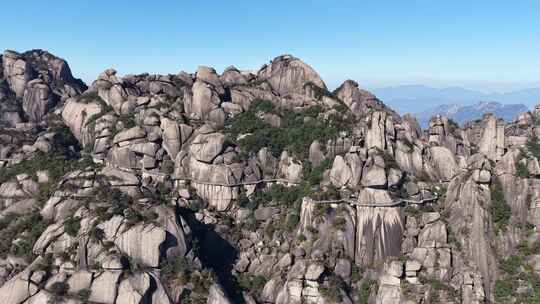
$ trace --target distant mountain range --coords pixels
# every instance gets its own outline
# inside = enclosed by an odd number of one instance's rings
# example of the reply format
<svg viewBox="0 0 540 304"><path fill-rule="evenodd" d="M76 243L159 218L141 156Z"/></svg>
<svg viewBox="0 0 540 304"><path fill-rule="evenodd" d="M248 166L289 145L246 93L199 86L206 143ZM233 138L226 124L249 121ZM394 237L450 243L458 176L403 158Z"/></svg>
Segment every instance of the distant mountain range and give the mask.
<svg viewBox="0 0 540 304"><path fill-rule="evenodd" d="M512 121L521 113L530 110L523 104L503 104L496 102L479 102L475 104L467 106L462 106L455 104L443 105L437 106L415 114L414 115L417 119L422 127L423 128L427 128L430 118L438 114L446 116L452 119L459 124L463 124L464 122L482 118L485 113L492 113L497 117L502 118L507 121Z"/></svg>
<svg viewBox="0 0 540 304"><path fill-rule="evenodd" d="M417 113L433 107L445 105L460 106L475 104L481 101L491 101L503 104L522 104L531 109L537 104L540 104L540 88L533 88L504 93L489 93L457 87L444 88L440 89L421 85L407 85L403 86L399 86L371 89L374 94L386 104L400 113Z"/></svg>

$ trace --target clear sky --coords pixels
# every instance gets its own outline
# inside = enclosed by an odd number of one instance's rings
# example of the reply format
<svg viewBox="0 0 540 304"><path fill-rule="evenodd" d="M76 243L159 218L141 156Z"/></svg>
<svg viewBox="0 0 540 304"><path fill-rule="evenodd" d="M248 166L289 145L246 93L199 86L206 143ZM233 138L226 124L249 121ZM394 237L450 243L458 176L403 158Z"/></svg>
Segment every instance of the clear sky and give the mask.
<svg viewBox="0 0 540 304"><path fill-rule="evenodd" d="M489 91L503 91L540 85L540 0L444 1L358 1L232 1L169 1L77 0L49 1L3 1L0 25L0 48L21 51L37 48L46 49L68 61L75 75L90 83L104 68L113 67L121 74L149 72L154 73L176 73L181 70L193 72L198 65L209 65L220 71L231 64L243 69L257 69L275 56L286 53L301 58L317 70L331 88L349 78L357 80L364 87L375 87L406 84L424 84L438 87L461 86Z"/></svg>

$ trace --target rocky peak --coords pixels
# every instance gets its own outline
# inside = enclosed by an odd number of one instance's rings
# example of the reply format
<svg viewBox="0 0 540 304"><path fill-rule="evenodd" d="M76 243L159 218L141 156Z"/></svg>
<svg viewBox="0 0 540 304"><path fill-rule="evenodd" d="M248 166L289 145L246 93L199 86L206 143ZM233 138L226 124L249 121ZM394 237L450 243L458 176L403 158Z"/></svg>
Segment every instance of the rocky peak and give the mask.
<svg viewBox="0 0 540 304"><path fill-rule="evenodd" d="M345 103L349 109L355 113L357 113L361 115L368 112L371 109L375 110L379 110L385 108L382 102L376 98L376 96L369 92L360 88L359 87L358 83L352 80L346 80L342 85L335 90L336 96Z"/></svg>
<svg viewBox="0 0 540 304"><path fill-rule="evenodd" d="M10 102L12 108L6 109L8 113L4 113L4 117L7 123L13 126L18 122L29 120L33 122L38 122L54 107L68 98L75 96L83 92L86 88L85 84L81 81L73 77L67 63L63 60L45 51L39 50L30 51L20 54L14 51L6 50L2 57L3 77L8 85L0 96L4 95L3 99L12 99Z"/></svg>
<svg viewBox="0 0 540 304"><path fill-rule="evenodd" d="M320 88L326 90L326 85L315 70L301 60L290 55L283 55L273 59L268 65L265 65L258 71L257 76L258 80L263 81L267 81L272 87L276 91L281 95L294 94L292 93L303 94L305 84L312 83Z"/></svg>
<svg viewBox="0 0 540 304"><path fill-rule="evenodd" d="M63 84L67 66L42 51L19 54L8 52L3 56L0 91L3 121L16 121L11 115L21 113L40 123L40 127L19 121L14 128L0 127L0 298L9 304L38 303L257 303L460 303L511 302L535 298L539 277L540 173L537 113L523 114L517 121L503 125L494 115L460 126L443 116L434 116L424 134L414 117L398 115L353 81L346 81L338 90L330 93L314 70L293 56L279 56L255 75L230 67L219 76L213 68L200 66L194 74L158 75L145 74L120 76L113 68L102 72L87 91L76 90L64 100L56 93L76 84ZM47 106L57 101L54 114ZM19 97L14 89L23 88Z"/></svg>

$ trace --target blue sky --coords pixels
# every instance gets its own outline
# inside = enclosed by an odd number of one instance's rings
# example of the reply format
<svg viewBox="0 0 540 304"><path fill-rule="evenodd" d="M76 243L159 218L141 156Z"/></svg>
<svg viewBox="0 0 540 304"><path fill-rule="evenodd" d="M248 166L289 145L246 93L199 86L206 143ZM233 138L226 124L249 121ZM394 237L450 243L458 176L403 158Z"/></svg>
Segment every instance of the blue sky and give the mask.
<svg viewBox="0 0 540 304"><path fill-rule="evenodd" d="M0 23L0 49L26 50L36 48L46 49L68 61L75 75L90 83L105 68L113 67L122 74L147 72L154 73L176 73L181 70L193 72L198 65L210 65L220 71L233 64L242 69L256 69L279 54L293 54L314 67L331 88L349 78L357 80L364 87L375 87L406 84L424 84L438 87L461 86L488 91L503 91L528 87L540 86L540 1L414 1L198 1L72 1L39 1L27 0L2 2L3 13Z"/></svg>

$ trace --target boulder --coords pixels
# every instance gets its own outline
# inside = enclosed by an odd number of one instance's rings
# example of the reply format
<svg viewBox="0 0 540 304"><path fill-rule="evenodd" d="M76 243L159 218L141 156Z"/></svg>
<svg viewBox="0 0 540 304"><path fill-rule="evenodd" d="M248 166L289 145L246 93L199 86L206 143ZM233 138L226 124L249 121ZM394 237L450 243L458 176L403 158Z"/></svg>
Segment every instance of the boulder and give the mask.
<svg viewBox="0 0 540 304"><path fill-rule="evenodd" d="M367 113L369 109L380 109L384 107L381 101L380 101L371 93L365 90L360 89L358 83L352 80L346 80L343 84L336 89L336 96L345 103L346 106L354 113L361 115Z"/></svg>
<svg viewBox="0 0 540 304"><path fill-rule="evenodd" d="M336 156L333 163L329 176L332 183L336 187L340 188L346 185L349 181L351 177L351 170L345 161L342 156Z"/></svg>
<svg viewBox="0 0 540 304"><path fill-rule="evenodd" d="M149 275L145 273L139 273L131 276L126 279L122 280L118 288L118 296L115 304L140 304L149 291L151 286L151 280Z"/></svg>
<svg viewBox="0 0 540 304"><path fill-rule="evenodd" d="M215 157L219 155L223 150L226 138L226 136L220 133L213 133L209 134L201 134L197 135L193 141L190 146L190 151L193 156L198 160L202 162L211 163Z"/></svg>
<svg viewBox="0 0 540 304"><path fill-rule="evenodd" d="M120 250L138 262L150 267L158 267L159 265L161 253L161 244L165 241L166 233L164 229L153 225L139 224L120 234L114 242Z"/></svg>
<svg viewBox="0 0 540 304"><path fill-rule="evenodd" d="M121 271L106 271L96 274L91 286L90 291L89 301L107 304L114 304L117 296L118 282L120 277L122 273Z"/></svg>
<svg viewBox="0 0 540 304"><path fill-rule="evenodd" d="M362 172L361 184L366 187L374 187L379 188L384 187L387 183L387 178L385 168L385 163L383 159L380 155L374 154L369 156L364 164Z"/></svg>
<svg viewBox="0 0 540 304"><path fill-rule="evenodd" d="M53 95L49 87L43 80L39 79L35 79L27 83L23 98L22 105L23 109L26 113L30 120L30 121L37 122L41 121L43 117L54 104Z"/></svg>
<svg viewBox="0 0 540 304"><path fill-rule="evenodd" d="M193 97L185 105L186 112L194 119L207 120L211 111L218 108L221 102L219 95L219 93L215 90L213 86L204 81L198 80L193 84L192 91Z"/></svg>
<svg viewBox="0 0 540 304"><path fill-rule="evenodd" d="M321 144L316 140L310 145L309 152L309 160L313 168L318 167L320 166L325 159L325 156L322 151Z"/></svg>
<svg viewBox="0 0 540 304"><path fill-rule="evenodd" d="M163 117L160 122L160 128L162 129L163 147L168 154L170 159L174 160L179 152L183 142L182 138L182 134L180 130L180 127L174 120Z"/></svg>
<svg viewBox="0 0 540 304"><path fill-rule="evenodd" d="M293 93L304 94L304 85L311 83L323 89L326 89L326 85L314 69L300 60L290 55L283 55L278 57L277 57L268 65L263 66L257 73L257 78L268 82L272 87L276 91L281 95L285 95Z"/></svg>

